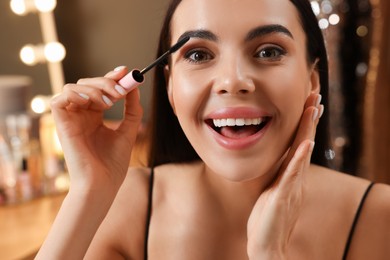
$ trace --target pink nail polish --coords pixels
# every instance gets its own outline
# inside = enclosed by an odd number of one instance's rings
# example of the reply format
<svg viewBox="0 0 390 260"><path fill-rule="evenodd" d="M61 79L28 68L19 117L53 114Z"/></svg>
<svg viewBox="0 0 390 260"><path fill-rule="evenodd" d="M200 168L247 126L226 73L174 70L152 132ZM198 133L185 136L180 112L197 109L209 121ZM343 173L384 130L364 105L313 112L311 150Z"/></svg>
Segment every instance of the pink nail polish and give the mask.
<svg viewBox="0 0 390 260"><path fill-rule="evenodd" d="M314 148L315 144L315 142L313 141L310 142L310 147L309 148L310 152L312 152Z"/></svg>
<svg viewBox="0 0 390 260"><path fill-rule="evenodd" d="M80 97L82 97L84 99L88 100L89 98L89 96L83 93L78 93Z"/></svg>
<svg viewBox="0 0 390 260"><path fill-rule="evenodd" d="M119 71L125 68L127 66L119 66L115 68L114 71Z"/></svg>
<svg viewBox="0 0 390 260"><path fill-rule="evenodd" d="M324 112L324 105L322 105L318 108L320 109L319 114L319 118L321 118Z"/></svg>
<svg viewBox="0 0 390 260"><path fill-rule="evenodd" d="M319 113L319 111L316 107L313 112L313 115L312 119L314 122L317 118Z"/></svg>
<svg viewBox="0 0 390 260"><path fill-rule="evenodd" d="M322 95L319 94L316 100L316 102L315 106L318 107L320 104L322 99Z"/></svg>
<svg viewBox="0 0 390 260"><path fill-rule="evenodd" d="M118 93L122 95L126 95L127 93L125 89L119 85L115 85L115 89Z"/></svg>
<svg viewBox="0 0 390 260"><path fill-rule="evenodd" d="M113 104L113 103L107 96L103 95L102 98L105 103L109 106L112 106Z"/></svg>

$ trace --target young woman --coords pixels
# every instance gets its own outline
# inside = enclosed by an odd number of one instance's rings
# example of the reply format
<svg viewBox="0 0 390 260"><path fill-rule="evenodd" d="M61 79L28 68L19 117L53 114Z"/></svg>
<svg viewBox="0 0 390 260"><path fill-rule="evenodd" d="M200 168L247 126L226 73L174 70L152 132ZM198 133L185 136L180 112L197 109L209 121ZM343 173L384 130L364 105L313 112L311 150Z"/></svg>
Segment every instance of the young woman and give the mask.
<svg viewBox="0 0 390 260"><path fill-rule="evenodd" d="M327 59L322 35L307 0L174 0L170 5L162 31L158 52L159 56L182 37L191 36L191 40L170 57L166 65L156 68L150 164L148 168L127 169L142 113L138 90L129 91L117 83L128 71L126 67L120 67L99 78L80 79L76 84L67 84L62 93L52 100L52 109L71 177L71 188L37 259L297 259L387 259L390 255L390 187L382 184L373 185L368 181L333 171L325 167L324 151L327 147L327 113L323 110L327 103ZM121 98L126 98L124 118L120 126L112 131L103 124L103 112Z"/></svg>

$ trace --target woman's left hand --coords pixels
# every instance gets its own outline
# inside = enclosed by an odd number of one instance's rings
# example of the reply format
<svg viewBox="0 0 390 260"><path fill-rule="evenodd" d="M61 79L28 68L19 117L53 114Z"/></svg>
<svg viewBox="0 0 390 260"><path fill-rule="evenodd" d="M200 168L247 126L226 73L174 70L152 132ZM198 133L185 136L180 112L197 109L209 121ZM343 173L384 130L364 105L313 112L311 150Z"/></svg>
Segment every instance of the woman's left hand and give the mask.
<svg viewBox="0 0 390 260"><path fill-rule="evenodd" d="M285 255L289 240L300 213L302 207L303 193L303 176L308 169L310 164L310 160L314 144L314 139L317 125L323 110L323 106L319 104L320 96L317 94L313 94L308 97L295 139L283 163L279 170L278 176L274 182L261 194L254 207L248 220L247 229L248 242L247 246L248 256L252 259L285 259Z"/></svg>

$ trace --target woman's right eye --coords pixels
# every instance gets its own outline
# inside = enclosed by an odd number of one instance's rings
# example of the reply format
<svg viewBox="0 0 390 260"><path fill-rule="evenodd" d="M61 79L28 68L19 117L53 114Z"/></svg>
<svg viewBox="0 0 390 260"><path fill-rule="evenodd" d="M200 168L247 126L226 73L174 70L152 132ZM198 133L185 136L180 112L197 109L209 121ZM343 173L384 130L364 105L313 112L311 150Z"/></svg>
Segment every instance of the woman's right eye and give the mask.
<svg viewBox="0 0 390 260"><path fill-rule="evenodd" d="M190 62L195 63L202 63L207 61L213 59L213 56L209 53L205 51L201 50L191 50L185 54L184 58Z"/></svg>

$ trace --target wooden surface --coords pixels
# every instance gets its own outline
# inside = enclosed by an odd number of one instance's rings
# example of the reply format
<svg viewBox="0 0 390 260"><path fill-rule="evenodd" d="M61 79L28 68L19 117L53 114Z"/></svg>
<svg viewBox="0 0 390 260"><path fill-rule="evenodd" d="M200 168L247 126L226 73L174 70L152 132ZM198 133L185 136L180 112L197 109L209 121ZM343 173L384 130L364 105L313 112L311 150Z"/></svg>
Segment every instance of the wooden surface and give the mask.
<svg viewBox="0 0 390 260"><path fill-rule="evenodd" d="M3 260L28 259L36 253L44 240L51 226L65 196L65 194L60 194L36 199L32 201L17 205L7 206L0 206L0 259Z"/></svg>
<svg viewBox="0 0 390 260"><path fill-rule="evenodd" d="M0 260L28 260L33 259L48 233L57 213L66 194L54 195L40 198L26 203L10 206L0 206ZM143 133L142 128L140 128L140 133L132 153L130 166L145 166L147 161L146 157L147 141ZM106 123L111 127L117 126L118 122L114 121Z"/></svg>

